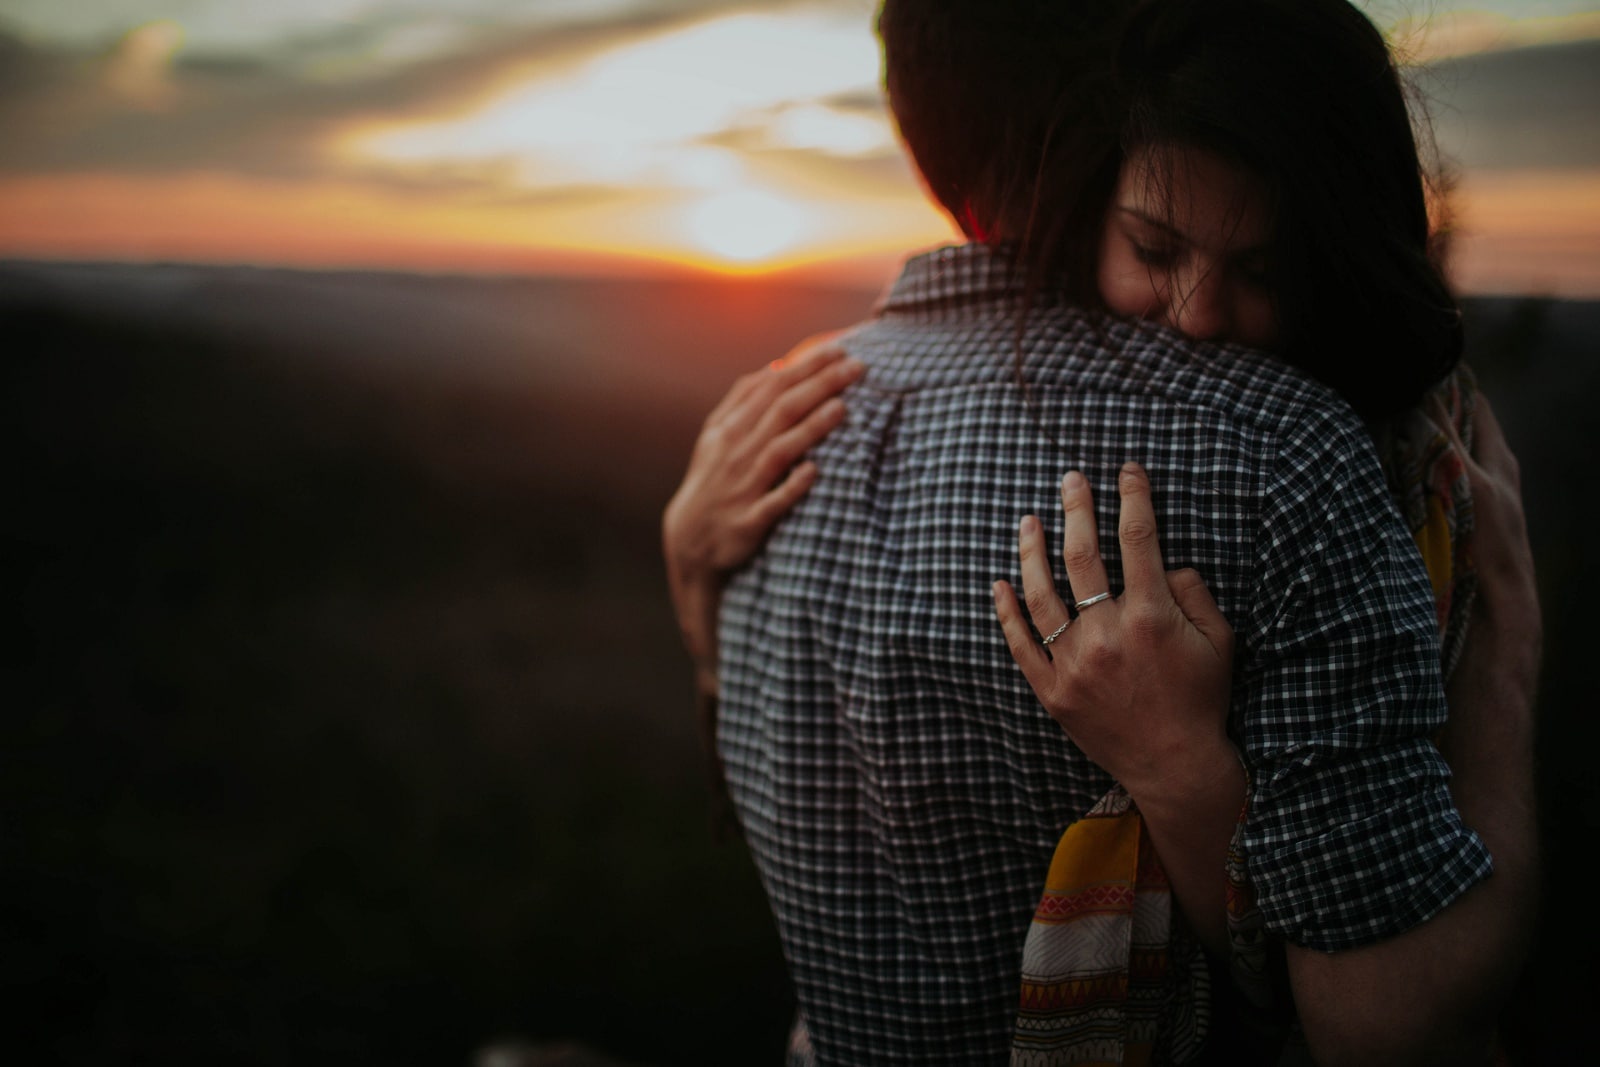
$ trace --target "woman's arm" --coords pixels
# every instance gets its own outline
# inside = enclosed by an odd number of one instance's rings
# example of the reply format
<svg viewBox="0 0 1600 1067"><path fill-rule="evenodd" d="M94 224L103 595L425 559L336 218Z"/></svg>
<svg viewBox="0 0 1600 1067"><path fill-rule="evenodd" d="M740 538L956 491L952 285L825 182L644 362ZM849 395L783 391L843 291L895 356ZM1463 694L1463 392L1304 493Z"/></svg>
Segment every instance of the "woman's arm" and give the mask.
<svg viewBox="0 0 1600 1067"><path fill-rule="evenodd" d="M1012 653L1043 705L1087 756L1119 781L1139 807L1179 905L1202 944L1214 954L1227 955L1224 859L1245 798L1245 773L1226 731L1231 685L1233 632L1195 571L1164 572L1148 478L1141 466L1129 463L1120 472L1120 535L1126 588L1121 596L1090 605L1046 648L1030 632L1008 583L996 582L994 603ZM1099 551L1091 494L1083 477L1072 471L1062 482L1066 565L1073 596L1082 601L1110 589ZM1032 516L1024 519L1019 540L1029 617L1041 635L1051 635L1069 619L1068 610L1056 593L1040 523Z"/></svg>
<svg viewBox="0 0 1600 1067"><path fill-rule="evenodd" d="M800 458L844 419L845 408L836 395L862 375L862 365L831 346L834 333L807 340L782 360L740 378L704 422L683 481L665 509L662 526L663 548L670 589L683 641L695 664L697 687L703 695L716 696L716 626L722 591L728 577L752 558L778 519L804 495L816 477L816 466Z"/></svg>
<svg viewBox="0 0 1600 1067"><path fill-rule="evenodd" d="M1318 1063L1361 1065L1483 1062L1488 1042L1531 936L1539 893L1533 766L1534 700L1542 641L1542 628L1516 462L1486 401L1479 397L1474 452L1465 450L1476 525L1472 541L1479 586L1465 649L1447 690L1450 715L1441 749L1452 769L1452 795L1464 822L1478 833L1494 858L1494 873L1429 921L1399 936L1359 949L1329 954L1289 946L1289 970L1301 1020Z"/></svg>
<svg viewBox="0 0 1600 1067"><path fill-rule="evenodd" d="M1449 727L1440 747L1453 770L1452 794L1465 823L1481 836L1494 858L1495 873L1432 919L1402 934L1362 948L1330 954L1288 945L1290 976L1298 1012L1318 1063L1363 1065L1480 1062L1531 934L1538 888L1533 772L1534 700L1542 633L1517 465L1486 402L1480 399L1476 447L1467 461L1477 527L1473 540L1479 587L1466 649L1448 689ZM1030 631L1008 584L995 583L996 606L1014 656L1044 705L1092 759L1117 778L1140 805L1182 909L1206 946L1214 948L1222 913L1220 869L1243 781L1210 793L1231 758L1220 750L1233 636L1193 571L1167 575L1164 595L1147 479L1131 464L1121 478L1125 595L1088 607L1046 651ZM1069 579L1078 598L1106 589L1086 487L1075 480L1063 486ZM1055 592L1037 522L1024 523L1022 547L1029 614L1041 634L1051 634L1068 616Z"/></svg>

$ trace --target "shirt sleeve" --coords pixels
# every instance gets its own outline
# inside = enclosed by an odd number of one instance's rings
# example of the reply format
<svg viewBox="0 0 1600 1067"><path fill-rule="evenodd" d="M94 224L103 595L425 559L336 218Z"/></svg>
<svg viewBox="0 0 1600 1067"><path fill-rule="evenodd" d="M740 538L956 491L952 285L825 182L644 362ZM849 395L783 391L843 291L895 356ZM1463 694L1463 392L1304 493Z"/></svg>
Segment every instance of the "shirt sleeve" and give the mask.
<svg viewBox="0 0 1600 1067"><path fill-rule="evenodd" d="M1392 507L1370 438L1353 418L1309 416L1284 440L1267 494L1256 558L1258 585L1244 639L1246 696L1240 729L1256 786L1243 844L1266 926L1296 944L1325 951L1353 948L1399 934L1431 917L1492 870L1483 841L1461 823L1448 791L1449 770L1430 739L1445 721L1433 596L1417 550Z"/></svg>

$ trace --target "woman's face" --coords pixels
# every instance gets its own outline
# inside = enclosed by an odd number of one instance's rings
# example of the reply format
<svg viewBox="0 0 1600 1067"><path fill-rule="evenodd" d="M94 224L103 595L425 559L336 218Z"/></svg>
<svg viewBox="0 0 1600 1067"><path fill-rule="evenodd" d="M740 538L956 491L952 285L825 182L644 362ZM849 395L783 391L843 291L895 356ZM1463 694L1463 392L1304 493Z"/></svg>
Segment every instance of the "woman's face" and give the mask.
<svg viewBox="0 0 1600 1067"><path fill-rule="evenodd" d="M1139 151L1125 163L1108 214L1100 252L1098 280L1103 301L1116 313L1153 320L1196 338L1270 349L1278 340L1279 330L1269 279L1270 221L1265 186L1252 174L1203 149L1161 147Z"/></svg>

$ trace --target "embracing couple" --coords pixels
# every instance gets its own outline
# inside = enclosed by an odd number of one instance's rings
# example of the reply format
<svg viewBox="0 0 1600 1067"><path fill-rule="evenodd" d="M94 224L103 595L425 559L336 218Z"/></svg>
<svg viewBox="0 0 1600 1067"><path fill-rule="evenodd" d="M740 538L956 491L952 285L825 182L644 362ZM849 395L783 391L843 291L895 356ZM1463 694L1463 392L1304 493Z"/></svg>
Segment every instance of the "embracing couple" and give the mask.
<svg viewBox="0 0 1600 1067"><path fill-rule="evenodd" d="M740 381L709 418L663 525L669 577L732 806L768 893L800 1005L790 1061L825 1064L1483 1062L1492 1054L1494 1021L1525 947L1537 892L1532 773L1533 695L1541 631L1514 459L1462 366L1460 311L1446 284L1403 85L1380 33L1345 0L885 0L879 18L890 107L927 188L969 240L910 260L871 320Z"/></svg>

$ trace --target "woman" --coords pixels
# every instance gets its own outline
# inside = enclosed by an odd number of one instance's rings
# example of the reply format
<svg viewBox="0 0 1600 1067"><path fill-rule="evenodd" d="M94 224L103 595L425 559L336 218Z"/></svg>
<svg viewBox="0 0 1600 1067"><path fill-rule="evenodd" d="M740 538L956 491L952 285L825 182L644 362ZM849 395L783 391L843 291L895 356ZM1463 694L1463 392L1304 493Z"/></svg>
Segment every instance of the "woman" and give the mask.
<svg viewBox="0 0 1600 1067"><path fill-rule="evenodd" d="M1473 588L1464 556L1469 481L1496 536L1482 539L1479 554L1497 561L1481 602L1527 619L1531 590L1508 456L1487 416L1485 467L1475 466L1454 427L1470 433L1470 399L1440 411L1440 430L1411 414L1460 356L1459 314L1434 261L1424 182L1400 84L1378 32L1343 0L1174 0L1139 5L1123 35L1103 103L1121 136L1094 151L1042 152L1039 171L1062 174L1061 188L1099 190L1095 242L1081 240L1078 217L1050 224L1050 212L961 214L971 237L1010 243L1037 286L1055 285L1116 315L1145 319L1196 337L1268 348L1333 386L1368 420L1391 458L1391 484L1403 509L1422 516L1414 526L1445 549L1432 554L1448 658L1461 647ZM714 696L714 623L718 575L748 559L776 518L804 493L816 471L795 459L843 418L843 407L827 399L861 374L858 366L813 348L777 371L744 379L709 419L687 478L663 520L669 570L687 641L701 667L702 690ZM995 600L1014 653L1044 704L1090 757L1131 788L1155 731L1218 733L1227 717L1231 633L1190 582L1172 602L1194 607L1151 657L1112 671L1074 672L1075 652L1120 623L1129 605L1119 600L1081 608L1093 625L1069 628L1067 606L1056 597L1038 522L1024 522L1022 545L1031 617L1052 649L1042 652L1003 583ZM1243 771L1223 763L1214 772L1237 777L1232 808L1212 813L1206 832L1155 842L1185 917L1208 948L1227 951L1222 859L1246 789ZM1172 1059L1191 1055L1194 1043L1171 1039L1171 1000L1159 1015L1127 1023L1126 1063L1150 1054L1153 1041ZM1133 681L1153 679L1183 696L1164 705L1164 719L1118 733ZM1092 521L1075 527L1069 510L1069 578L1078 579L1099 565ZM1089 516L1086 487L1067 486L1063 504ZM1022 1060L1048 1062L1046 1053L1019 1045ZM1141 796L1135 795L1112 814L1135 813ZM1139 473L1130 470L1131 497L1140 500Z"/></svg>

